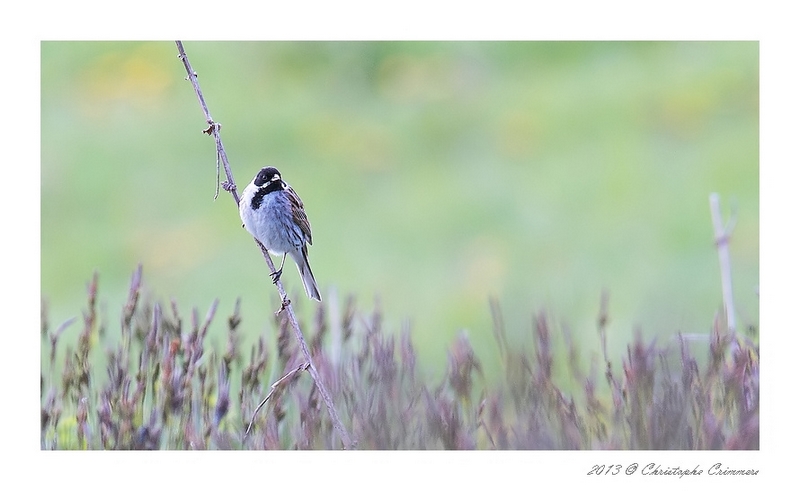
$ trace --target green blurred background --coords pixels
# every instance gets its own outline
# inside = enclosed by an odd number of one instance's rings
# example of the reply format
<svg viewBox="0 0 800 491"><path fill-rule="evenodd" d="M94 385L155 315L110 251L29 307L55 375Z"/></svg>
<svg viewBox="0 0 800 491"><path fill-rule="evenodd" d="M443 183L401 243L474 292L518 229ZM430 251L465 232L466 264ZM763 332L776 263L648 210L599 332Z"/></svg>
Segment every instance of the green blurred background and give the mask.
<svg viewBox="0 0 800 491"><path fill-rule="evenodd" d="M741 325L758 324L759 224L758 181L758 42L185 42L213 117L223 125L223 139L240 191L263 165L275 165L303 199L313 228L310 262L328 304L353 293L366 313L379 303L389 330L408 324L426 367L440 372L448 345L464 330L481 358L491 365L498 355L492 336L488 296L497 296L513 338L530 340L532 314L542 309L591 350L597 347L596 319L602 289L610 292L610 348L620 355L635 329L664 340L678 331L706 333L721 302L720 276L708 204L709 192L719 192L726 216L733 207L737 220L731 244L734 290ZM261 255L242 226L232 199L223 190L216 202L214 140L200 132L206 124L173 42L42 42L41 282L52 325L81 314L91 273L99 271L101 299L114 332L132 272L141 261L148 293L156 300L176 299L183 311L196 306L203 315L215 297L222 302L210 336L223 342L225 319L241 296L245 331L251 339L269 329L279 302ZM312 312L293 264L282 278L301 316Z"/></svg>

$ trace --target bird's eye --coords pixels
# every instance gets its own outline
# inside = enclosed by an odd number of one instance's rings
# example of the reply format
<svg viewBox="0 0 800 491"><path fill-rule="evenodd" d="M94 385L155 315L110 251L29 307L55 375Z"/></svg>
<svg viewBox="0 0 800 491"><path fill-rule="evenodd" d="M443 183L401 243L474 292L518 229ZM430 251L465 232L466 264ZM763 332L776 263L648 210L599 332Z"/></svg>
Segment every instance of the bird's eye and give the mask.
<svg viewBox="0 0 800 491"><path fill-rule="evenodd" d="M260 186L268 182L268 177L266 173L264 172L259 172L254 181L255 186Z"/></svg>

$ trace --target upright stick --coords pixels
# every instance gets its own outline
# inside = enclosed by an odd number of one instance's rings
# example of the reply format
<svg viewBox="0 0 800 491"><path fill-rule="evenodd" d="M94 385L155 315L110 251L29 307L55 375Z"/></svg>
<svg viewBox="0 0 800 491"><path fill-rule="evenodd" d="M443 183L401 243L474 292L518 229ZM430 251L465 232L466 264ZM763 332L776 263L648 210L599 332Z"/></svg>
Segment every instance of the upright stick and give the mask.
<svg viewBox="0 0 800 491"><path fill-rule="evenodd" d="M332 422L342 441L344 448L349 449L353 447L353 442L341 421L333 403L332 399L311 358L310 352L303 336L292 307L281 282L277 280L275 284L282 299L282 304L278 313L285 311L292 326L299 343L307 365L306 369L310 373L321 396L328 409ZM223 189L231 193L237 206L239 201L235 183L220 135L221 125L212 119L198 82L196 73L192 68L181 41L176 41L179 56L187 72L187 78L192 84L209 127L202 131L215 138L217 153L217 173L219 177L219 164L221 160L228 181L222 183ZM259 241L255 239L271 272L276 271L270 255L264 246Z"/></svg>
<svg viewBox="0 0 800 491"><path fill-rule="evenodd" d="M724 310L727 322L727 326L731 334L735 334L736 324L735 311L733 297L729 251L728 246L728 241L730 237L730 227L723 226L719 204L719 195L716 193L712 193L709 198L713 225L715 234L715 240L720 264Z"/></svg>

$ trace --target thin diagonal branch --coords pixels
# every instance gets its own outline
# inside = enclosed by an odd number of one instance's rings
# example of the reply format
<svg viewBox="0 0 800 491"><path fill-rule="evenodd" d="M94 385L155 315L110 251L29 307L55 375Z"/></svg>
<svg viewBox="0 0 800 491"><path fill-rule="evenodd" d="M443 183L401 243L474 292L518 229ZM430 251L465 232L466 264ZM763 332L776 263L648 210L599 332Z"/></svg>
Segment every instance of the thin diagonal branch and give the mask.
<svg viewBox="0 0 800 491"><path fill-rule="evenodd" d="M238 206L239 198L227 156L220 135L221 125L213 120L206 103L197 79L197 74L193 69L186 54L181 41L176 41L180 59L181 59L187 72L187 79L191 82L196 94L202 110L209 126L203 132L214 137L217 151L217 178L219 178L219 163L221 159L226 175L227 181L222 183L223 190L229 191Z"/></svg>
<svg viewBox="0 0 800 491"><path fill-rule="evenodd" d="M336 410L331 397L311 358L310 352L301 331L292 307L281 282L277 280L275 284L282 299L282 305L278 312L285 311L292 326L308 366L307 370L311 375L319 392L328 409L332 422L342 441L344 448L348 449L353 448L354 443L342 423ZM209 127L202 132L215 137L218 163L221 160L227 179L222 185L223 189L231 193L238 208L239 199L230 166L221 139L220 133L221 125L213 120L204 98L197 79L197 74L192 68L181 41L176 41L179 56L187 72L187 78L192 84ZM256 239L271 273L276 271L270 255L264 246Z"/></svg>
<svg viewBox="0 0 800 491"><path fill-rule="evenodd" d="M302 370L307 370L310 366L308 362L304 362L288 372L270 386L270 390L266 397L259 404L254 411L245 433L245 438L249 433L251 428L260 409L267 403L274 393L277 388L288 379L293 376L298 372Z"/></svg>

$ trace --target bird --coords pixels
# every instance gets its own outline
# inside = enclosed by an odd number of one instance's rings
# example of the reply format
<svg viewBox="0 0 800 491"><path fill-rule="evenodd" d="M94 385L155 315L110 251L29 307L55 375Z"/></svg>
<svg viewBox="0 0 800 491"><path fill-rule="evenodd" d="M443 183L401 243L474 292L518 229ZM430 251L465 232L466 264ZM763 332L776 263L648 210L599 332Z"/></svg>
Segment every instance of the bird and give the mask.
<svg viewBox="0 0 800 491"><path fill-rule="evenodd" d="M280 268L271 275L275 284L280 279L287 254L293 259L296 264L308 297L317 301L321 301L319 290L308 261L308 251L307 246L313 244L310 224L300 197L283 179L277 168L268 166L262 168L244 190L239 202L239 212L244 228L264 246L272 255L283 256Z"/></svg>

